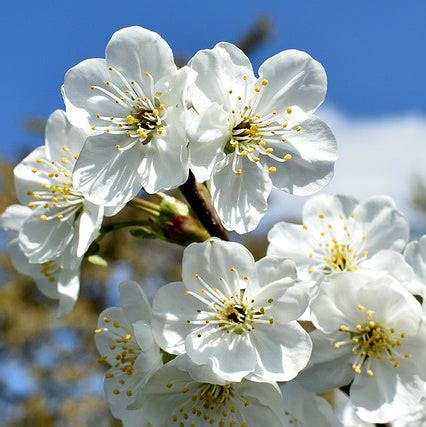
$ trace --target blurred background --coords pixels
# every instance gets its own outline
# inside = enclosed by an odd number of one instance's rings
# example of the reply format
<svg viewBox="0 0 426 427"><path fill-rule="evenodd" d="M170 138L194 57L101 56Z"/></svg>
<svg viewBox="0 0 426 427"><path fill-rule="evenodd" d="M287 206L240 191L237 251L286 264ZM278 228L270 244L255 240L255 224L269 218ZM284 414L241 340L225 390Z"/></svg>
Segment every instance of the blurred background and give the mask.
<svg viewBox="0 0 426 427"><path fill-rule="evenodd" d="M328 97L318 113L333 129L338 140L340 157L333 182L325 191L329 193L347 193L362 199L374 194L389 194L410 220L413 239L425 233L426 217L426 6L425 0L377 0L344 2L339 0L290 2L282 0L256 2L220 0L213 2L190 1L126 2L76 0L69 2L23 0L18 2L3 2L0 17L0 32L3 40L0 70L0 115L3 125L0 141L0 212L15 201L12 174L13 166L35 147L42 144L45 120L54 109L63 108L60 89L65 71L85 58L104 56L104 48L113 32L125 26L141 25L160 33L172 46L179 64L184 64L197 50L210 47L222 40L237 43L250 55L255 69L268 57L284 49L295 48L307 51L324 65L329 78ZM110 415L102 396L102 378L104 367L96 364L97 354L92 340L98 314L104 308L118 303L118 284L122 279L131 278L142 282L150 296L158 286L179 278L182 247L159 241L135 239L123 230L102 240L101 254L109 261L107 269L86 263L83 267L81 296L73 313L63 320L54 319L56 303L43 297L29 278L19 276L13 269L5 252L4 235L0 239L0 426L109 426L120 425ZM266 245L266 233L274 222L281 219L298 221L304 200L274 192L271 199L271 208L258 229L243 239L257 257L263 256ZM134 217L138 213L127 207L120 215L120 220Z"/></svg>

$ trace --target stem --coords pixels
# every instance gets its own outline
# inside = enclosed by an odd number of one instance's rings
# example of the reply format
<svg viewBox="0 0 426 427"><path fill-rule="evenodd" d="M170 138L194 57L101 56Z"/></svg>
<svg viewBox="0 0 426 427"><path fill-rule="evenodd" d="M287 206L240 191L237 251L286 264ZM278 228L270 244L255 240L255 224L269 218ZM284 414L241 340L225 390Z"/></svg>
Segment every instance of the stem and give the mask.
<svg viewBox="0 0 426 427"><path fill-rule="evenodd" d="M137 209L142 210L147 213L154 216L159 216L160 214L160 207L158 204L142 199L135 197L127 203L130 206Z"/></svg>
<svg viewBox="0 0 426 427"><path fill-rule="evenodd" d="M228 241L229 239L227 233L220 220L217 213L211 203L211 200L207 197L206 193L201 184L197 183L194 176L190 170L188 179L184 184L179 187L186 200L190 205L194 213L210 235Z"/></svg>

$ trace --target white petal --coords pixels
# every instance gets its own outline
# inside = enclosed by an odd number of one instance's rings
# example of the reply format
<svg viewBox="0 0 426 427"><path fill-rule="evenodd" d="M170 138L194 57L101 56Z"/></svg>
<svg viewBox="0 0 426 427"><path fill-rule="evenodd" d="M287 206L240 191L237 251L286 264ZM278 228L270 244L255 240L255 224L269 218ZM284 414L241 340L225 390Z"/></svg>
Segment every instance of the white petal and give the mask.
<svg viewBox="0 0 426 427"><path fill-rule="evenodd" d="M426 234L417 241L410 242L407 246L404 252L405 259L411 266L416 274L421 279L426 283Z"/></svg>
<svg viewBox="0 0 426 427"><path fill-rule="evenodd" d="M17 194L17 198L22 204L26 204L35 200L33 196L28 194L28 192L39 191L43 185L50 183L46 176L41 176L38 171L40 165L36 160L48 160L45 146L42 146L35 149L14 168L15 189Z"/></svg>
<svg viewBox="0 0 426 427"><path fill-rule="evenodd" d="M58 298L56 274L50 279L41 273L42 267L40 264L33 264L29 263L28 259L24 254L19 245L19 240L17 237L9 241L7 248L8 253L10 256L13 267L20 273L28 276L32 278L41 292L50 298L56 299Z"/></svg>
<svg viewBox="0 0 426 427"><path fill-rule="evenodd" d="M345 219L350 218L350 215L358 204L357 200L350 196L342 195L329 195L321 194L310 198L305 204L303 210L303 221L307 227L306 234L312 243L316 248L318 239L317 237L320 232L330 233L327 229L328 225L332 224L332 233L338 242L345 242L347 239L347 232L345 229L346 223Z"/></svg>
<svg viewBox="0 0 426 427"><path fill-rule="evenodd" d="M121 306L123 307L127 320L131 324L141 320L149 324L151 321L151 307L141 285L133 281L125 281L120 284L120 296Z"/></svg>
<svg viewBox="0 0 426 427"><path fill-rule="evenodd" d="M298 133L295 129L284 136L288 140L284 143L278 138L279 142L267 144L274 149L274 155L282 158L289 153L293 158L283 163L279 163L271 158L267 158L266 165L276 167L276 172L270 175L274 187L298 196L304 196L309 195L318 191L328 184L332 178L334 173L334 164L337 159L337 147L334 135L325 123L314 116L305 120L300 123L301 129Z"/></svg>
<svg viewBox="0 0 426 427"><path fill-rule="evenodd" d="M402 254L391 250L382 250L360 264L360 271L364 270L369 274L376 277L379 277L384 274L388 274L393 277L406 287L410 292L415 293L417 289L413 289L412 286L415 281L414 272L412 268L406 263Z"/></svg>
<svg viewBox="0 0 426 427"><path fill-rule="evenodd" d="M356 220L365 224L365 233L366 237L365 248L368 252L370 256L382 249L391 249L401 251L407 242L409 235L409 226L407 221L403 215L397 210L393 201L389 196L373 196L357 207L354 212Z"/></svg>
<svg viewBox="0 0 426 427"><path fill-rule="evenodd" d="M42 263L59 257L64 251L73 238L74 230L72 219L64 221L56 219L56 215L61 212L60 208L51 208L45 209L39 206L25 222L19 234L20 246L25 254L32 263ZM43 214L50 216L54 218L44 221L39 218Z"/></svg>
<svg viewBox="0 0 426 427"><path fill-rule="evenodd" d="M78 298L79 290L80 286L79 275L79 268L74 270L62 269L59 274L57 287L59 296L59 306L57 314L57 317L61 317L69 313L73 308Z"/></svg>
<svg viewBox="0 0 426 427"><path fill-rule="evenodd" d="M248 86L255 81L253 70L250 61L244 53L237 47L229 43L221 42L216 45L213 49L199 50L189 62L188 65L195 70L198 74L195 84L200 91L201 96L197 97L193 97L192 101L197 111L200 112L208 106L209 102L216 102L220 105L229 106L229 90L233 90L234 95L244 96L244 87L246 83ZM247 76L247 83L243 80L243 76Z"/></svg>
<svg viewBox="0 0 426 427"><path fill-rule="evenodd" d="M267 59L259 68L259 76L269 81L267 85L263 90L262 97L258 107L258 111L268 114L274 111L279 111L285 109L286 107L295 105L301 108L306 112L311 113L323 102L326 93L327 85L327 80L325 71L321 64L304 52L296 50L285 50Z"/></svg>
<svg viewBox="0 0 426 427"><path fill-rule="evenodd" d="M103 218L103 208L102 208L87 201L85 201L83 206L83 210L80 215L76 224L78 236L77 257L82 258L86 252L91 243L94 241L101 226Z"/></svg>
<svg viewBox="0 0 426 427"><path fill-rule="evenodd" d="M383 363L375 363L373 369L375 374L370 378L365 374L357 375L351 387L350 393L352 402L357 409L357 415L363 420L374 423L385 423L393 420L416 405L422 396L423 384L419 377L405 374L404 370L397 371L391 365L387 365Z"/></svg>
<svg viewBox="0 0 426 427"><path fill-rule="evenodd" d="M70 171L72 171L75 160L74 156L79 154L87 137L85 133L79 129L71 125L67 118L66 113L61 110L57 110L49 116L46 125L45 138L46 148L46 152L49 159L59 162L62 157L66 157L67 160L71 162ZM69 151L64 152L64 146ZM71 153L68 156L67 153Z"/></svg>
<svg viewBox="0 0 426 427"><path fill-rule="evenodd" d="M87 199L93 203L99 205L115 206L126 202L135 196L141 190L143 183L139 170L143 157L141 144L137 143L134 147L124 151L119 151L115 146L116 144L123 145L128 143L128 136L102 134L97 136L89 137L86 142L77 162L73 175L73 184L75 188L82 192Z"/></svg>
<svg viewBox="0 0 426 427"><path fill-rule="evenodd" d="M26 219L31 215L32 211L31 209L25 206L15 204L7 207L5 211L0 215L0 228L7 230L18 232L23 225Z"/></svg>
<svg viewBox="0 0 426 427"><path fill-rule="evenodd" d="M206 110L194 119L189 130L190 147L190 162L191 168L198 182L203 182L209 179L216 164L225 159L224 147L228 141L230 136L230 131L228 121L228 114L216 103L211 103Z"/></svg>
<svg viewBox="0 0 426 427"><path fill-rule="evenodd" d="M185 249L182 263L182 275L186 288L197 293L203 285L196 276L196 274L212 288L218 288L226 297L239 294L239 290L244 286L243 276L255 279L255 263L252 255L245 247L240 244L231 242L226 242L216 238L212 238L207 241L202 243L194 243L190 245Z"/></svg>
<svg viewBox="0 0 426 427"><path fill-rule="evenodd" d="M197 310L206 308L203 304L196 299L185 294L186 289L182 282L175 282L162 287L159 289L154 297L152 308L153 317L152 318L152 327L155 338L161 348L172 354L180 354L185 352L185 347L184 343L185 337L197 326L187 323L187 320L194 319L197 315Z"/></svg>
<svg viewBox="0 0 426 427"><path fill-rule="evenodd" d="M273 381L288 381L294 378L308 363L312 348L312 344L308 334L304 330L297 322L291 322L284 325L277 322L271 325L257 324L254 330L250 334L252 342L256 349L257 355L257 363L254 373L266 380Z"/></svg>
<svg viewBox="0 0 426 427"><path fill-rule="evenodd" d="M229 381L240 381L244 377L255 369L256 361L256 354L248 334L227 334L224 332L211 327L201 333L201 338L198 331L194 331L185 339L185 348L188 355L194 363L201 365L207 365L218 375Z"/></svg>
<svg viewBox="0 0 426 427"><path fill-rule="evenodd" d="M295 381L280 385L283 395L283 415L284 427L292 427L296 425L322 427L336 427L340 425L338 420L335 415L331 406L325 399L306 390Z"/></svg>
<svg viewBox="0 0 426 427"><path fill-rule="evenodd" d="M341 340L337 334L331 335L326 335L318 330L314 330L310 335L313 345L312 354L308 368L301 372L296 380L305 388L313 392L323 392L331 389L349 384L354 376L354 372L351 366L353 362L353 356L350 345L342 347L338 350L334 348L334 342Z"/></svg>
<svg viewBox="0 0 426 427"><path fill-rule="evenodd" d="M268 256L275 255L289 258L296 262L298 266L308 265L309 261L309 255L312 251L312 248L307 239L307 231L303 229L302 225L283 222L279 222L274 225L268 234L268 239L269 243L267 251Z"/></svg>
<svg viewBox="0 0 426 427"><path fill-rule="evenodd" d="M125 117L129 114L128 108L118 104L109 97L105 95L98 90L91 90L92 86L106 87L106 81L111 80L112 75L108 70L107 65L105 60L96 58L83 61L69 70L65 75L63 90L64 101L66 106L68 120L75 126L81 128L88 134L93 134L92 126L100 125L104 126L106 122L96 117L97 112L107 117Z"/></svg>
<svg viewBox="0 0 426 427"><path fill-rule="evenodd" d="M145 76L145 72L150 72L155 82L168 75L176 73L176 67L174 63L173 54L169 46L161 36L156 33L141 27L134 26L132 27L124 28L114 33L106 48L106 57L107 63L121 72L125 77L129 81L133 80L137 81L145 93L150 93L146 90L149 84L149 77Z"/></svg>
<svg viewBox="0 0 426 427"><path fill-rule="evenodd" d="M228 155L226 159L218 165L212 176L211 185L211 191L213 203L226 229L230 230L234 230L238 233L243 234L255 229L267 210L267 200L272 188L271 181L265 170L250 162L246 159L241 167L242 171L241 176L234 173L232 166L232 161L233 155Z"/></svg>
<svg viewBox="0 0 426 427"><path fill-rule="evenodd" d="M167 124L164 135L155 135L149 144L142 147L142 151L144 158L140 168L144 176L144 187L146 191L152 194L178 187L186 181L188 177L189 168L188 161L187 137L185 131L185 125L186 115L183 109L172 107L167 109Z"/></svg>

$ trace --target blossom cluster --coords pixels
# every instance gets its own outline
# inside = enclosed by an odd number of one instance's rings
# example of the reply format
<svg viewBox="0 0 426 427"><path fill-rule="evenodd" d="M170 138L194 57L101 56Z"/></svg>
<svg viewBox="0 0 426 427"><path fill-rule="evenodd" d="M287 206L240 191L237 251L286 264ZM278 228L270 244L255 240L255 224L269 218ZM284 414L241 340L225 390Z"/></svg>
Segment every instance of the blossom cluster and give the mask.
<svg viewBox="0 0 426 427"><path fill-rule="evenodd" d="M303 206L303 224L279 222L269 231L267 256L257 261L243 245L208 236L186 246L182 262L182 281L161 286L150 304L141 285L130 281L120 285L121 307L110 307L100 314L95 340L101 356L99 362L109 365L104 384L105 394L113 415L127 426L143 427L192 426L363 426L394 421L401 427L421 416L426 377L422 364L426 358L425 298L426 294L426 237L409 243L409 225L390 198L378 195L360 203L349 196L316 195ZM9 231L8 248L16 270L33 277L43 294L59 300L58 316L68 314L78 298L80 265L100 233L104 216L114 216L142 191L153 195L183 186L192 176L211 197L211 202L225 229L242 234L254 230L266 212L272 187L296 195L312 195L330 182L337 155L335 138L328 126L313 114L325 97L327 83L324 68L305 52L288 49L264 61L256 76L246 55L231 43L219 43L212 49L198 51L185 67L177 69L170 46L158 35L139 26L116 31L107 45L105 59L87 59L66 72L62 92L66 111L56 110L47 121L44 145L34 150L14 169L16 192L20 204L10 206L1 216L1 227ZM190 213L188 207L180 203L180 212Z"/></svg>

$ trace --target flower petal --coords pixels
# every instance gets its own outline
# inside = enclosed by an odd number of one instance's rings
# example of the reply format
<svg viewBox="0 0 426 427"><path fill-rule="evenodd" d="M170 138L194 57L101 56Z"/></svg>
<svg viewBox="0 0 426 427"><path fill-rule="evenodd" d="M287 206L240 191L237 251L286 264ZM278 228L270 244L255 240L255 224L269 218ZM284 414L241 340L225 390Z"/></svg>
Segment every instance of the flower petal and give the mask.
<svg viewBox="0 0 426 427"><path fill-rule="evenodd" d="M242 175L237 175L233 170L233 157L235 155L228 155L226 159L219 164L213 174L210 184L213 203L226 229L230 230L234 230L238 233L243 234L255 229L267 210L267 200L272 188L271 181L266 171L257 165L246 160L242 166Z"/></svg>
<svg viewBox="0 0 426 427"><path fill-rule="evenodd" d="M28 217L32 214L32 210L28 207L17 204L15 204L7 207L5 211L0 215L0 228L4 229L8 231L12 231L19 232L19 231Z"/></svg>
<svg viewBox="0 0 426 427"><path fill-rule="evenodd" d="M66 113L62 110L55 110L49 117L46 124L45 138L46 150L46 154L49 159L58 162L64 157L70 162L68 168L65 164L64 166L72 172L75 161L74 156L78 156L82 148L87 137L83 131L71 125L67 118ZM66 154L70 152L70 156Z"/></svg>
<svg viewBox="0 0 426 427"><path fill-rule="evenodd" d="M252 255L245 247L237 243L223 241L215 238L212 238L207 241L202 243L194 243L190 245L185 249L182 263L182 275L186 288L197 293L203 285L196 276L197 275L212 288L217 288L227 297L234 295L239 295L240 290L243 286L244 281L243 277L247 276L251 279L256 279L255 274L255 263Z"/></svg>
<svg viewBox="0 0 426 427"><path fill-rule="evenodd" d="M229 334L211 327L210 327L200 334L200 331L194 331L185 339L185 348L188 355L194 363L209 366L216 374L229 381L239 381L255 369L256 361L256 354L248 334Z"/></svg>
<svg viewBox="0 0 426 427"><path fill-rule="evenodd" d="M69 313L73 308L78 298L79 290L80 286L79 275L79 268L72 270L64 269L63 268L59 274L57 287L59 296L59 306L57 314L57 317L62 317Z"/></svg>
<svg viewBox="0 0 426 427"><path fill-rule="evenodd" d="M209 179L216 164L225 158L224 148L229 139L229 133L228 114L216 103L211 103L206 110L194 119L189 130L190 147L190 162L191 168L198 182L203 182Z"/></svg>
<svg viewBox="0 0 426 427"><path fill-rule="evenodd" d="M274 187L295 195L304 196L309 195L318 191L328 184L332 178L334 173L334 164L337 159L337 147L335 137L327 125L316 117L310 117L300 123L299 131L295 129L285 134L286 142L282 143L281 138L277 138L277 142L269 143L268 146L274 149L274 155L282 159L287 155L292 155L291 159L283 163L279 163L272 158L266 157L266 164L269 168L272 166L276 168L276 172L270 175Z"/></svg>
<svg viewBox="0 0 426 427"><path fill-rule="evenodd" d="M62 90L67 113L68 120L75 126L82 129L88 134L94 134L92 126L104 126L106 122L96 117L98 113L108 117L126 117L128 114L128 108L117 103L108 96L97 90L90 89L94 86L105 88L107 80L111 80L112 75L108 70L105 59L96 58L83 61L67 71L65 75L64 84Z"/></svg>
<svg viewBox="0 0 426 427"><path fill-rule="evenodd" d="M144 175L144 188L147 192L152 194L178 187L186 181L188 177L189 168L188 161L188 151L187 147L188 143L185 128L186 112L181 108L171 107L167 109L167 126L164 134L158 134L154 136L150 143L142 148L144 158L140 168L141 171Z"/></svg>
<svg viewBox="0 0 426 427"><path fill-rule="evenodd" d="M73 186L84 194L87 199L93 203L98 205L115 206L126 202L135 196L141 190L143 183L139 170L143 157L141 144L137 143L134 147L120 152L115 145L119 145L128 143L128 136L126 136L104 134L88 138L76 164L73 176Z"/></svg>
<svg viewBox="0 0 426 427"><path fill-rule="evenodd" d="M373 196L357 207L354 212L356 220L364 224L366 237L365 248L370 256L382 249L390 249L398 251L402 251L409 238L409 226L407 221L403 215L396 209L394 201L389 196Z"/></svg>
<svg viewBox="0 0 426 427"><path fill-rule="evenodd" d="M43 185L49 185L50 183L46 176L38 173L39 165L38 159L43 161L48 160L46 150L46 146L40 146L34 150L17 165L14 169L15 188L18 200L23 204L35 201L31 192L36 191L41 189Z"/></svg>
<svg viewBox="0 0 426 427"><path fill-rule="evenodd" d="M158 34L138 26L133 26L121 29L113 34L106 48L106 60L108 65L112 66L122 73L128 81L134 80L137 81L145 93L150 93L148 90L150 78L144 74L149 71L155 81L157 81L168 75L176 73L176 67L174 63L173 54L169 46L163 38Z"/></svg>
<svg viewBox="0 0 426 427"><path fill-rule="evenodd" d="M216 102L221 105L226 109L230 104L228 91L232 90L243 97L245 86L254 83L255 79L252 67L250 61L244 53L237 47L229 43L220 42L213 49L199 50L187 64L198 73L195 83L199 90L198 96L193 96L192 101L197 111L200 112L206 108L210 102ZM243 81L243 76L246 76L247 80Z"/></svg>
<svg viewBox="0 0 426 427"><path fill-rule="evenodd" d="M185 352L185 338L196 326L186 321L197 317L197 310L201 310L206 308L203 304L196 299L185 294L186 289L182 282L174 282L160 288L157 292L154 298L152 308L152 327L155 338L161 348L172 354L180 354Z"/></svg>
<svg viewBox="0 0 426 427"><path fill-rule="evenodd" d="M259 103L257 110L264 114L268 114L274 111L280 111L289 106L295 105L301 108L308 113L314 112L318 106L322 103L325 97L327 86L327 79L326 74L322 65L305 52L294 50L285 50L267 59L259 68L259 77L268 80L267 86L263 89L262 97Z"/></svg>
<svg viewBox="0 0 426 427"><path fill-rule="evenodd" d="M134 323L138 321L143 321L149 325L151 322L151 307L141 285L133 281L125 281L120 284L120 301L127 319L130 324Z"/></svg>
<svg viewBox="0 0 426 427"><path fill-rule="evenodd" d="M19 233L20 246L31 263L43 263L58 258L64 251L73 238L74 230L72 219L64 221L56 219L56 215L61 212L61 208L51 208L45 209L39 206L25 222ZM51 216L54 218L47 220L41 220L41 215Z"/></svg>

